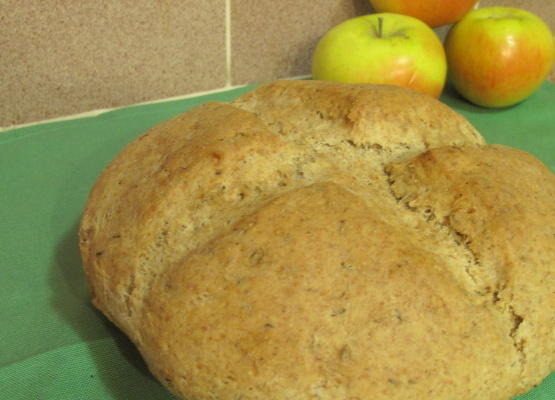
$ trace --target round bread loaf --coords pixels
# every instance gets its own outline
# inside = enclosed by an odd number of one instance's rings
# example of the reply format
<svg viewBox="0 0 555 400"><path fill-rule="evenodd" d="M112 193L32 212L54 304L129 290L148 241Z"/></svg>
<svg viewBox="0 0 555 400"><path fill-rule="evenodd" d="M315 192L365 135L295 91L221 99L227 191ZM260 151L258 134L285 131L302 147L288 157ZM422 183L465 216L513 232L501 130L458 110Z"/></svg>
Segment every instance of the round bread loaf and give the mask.
<svg viewBox="0 0 555 400"><path fill-rule="evenodd" d="M555 176L532 155L503 146L489 145L465 119L435 99L404 89L386 86L352 85L310 81L280 81L262 86L230 103L207 103L154 127L126 147L105 170L91 192L80 226L80 249L95 305L133 340L155 376L173 392L189 400L362 400L371 399L506 400L535 386L555 367Z"/></svg>

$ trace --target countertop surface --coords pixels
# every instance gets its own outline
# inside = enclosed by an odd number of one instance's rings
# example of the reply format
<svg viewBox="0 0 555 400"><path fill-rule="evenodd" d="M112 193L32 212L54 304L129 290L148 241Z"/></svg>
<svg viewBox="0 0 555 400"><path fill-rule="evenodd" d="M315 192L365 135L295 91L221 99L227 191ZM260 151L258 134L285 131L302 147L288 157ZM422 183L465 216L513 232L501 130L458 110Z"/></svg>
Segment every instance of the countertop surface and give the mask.
<svg viewBox="0 0 555 400"><path fill-rule="evenodd" d="M135 348L119 331L91 306L78 250L77 233L79 219L89 191L101 171L124 145L155 124L209 100L228 101L253 88L247 87L195 98L118 109L94 117L42 124L1 132L0 139L0 304L0 392L5 399L169 399L174 398L152 378ZM533 153L555 172L555 86L547 81L536 93L522 104L504 110L487 110L471 105L447 89L442 100L468 118L489 142L508 145ZM555 398L555 372L538 387L519 399L546 400Z"/></svg>

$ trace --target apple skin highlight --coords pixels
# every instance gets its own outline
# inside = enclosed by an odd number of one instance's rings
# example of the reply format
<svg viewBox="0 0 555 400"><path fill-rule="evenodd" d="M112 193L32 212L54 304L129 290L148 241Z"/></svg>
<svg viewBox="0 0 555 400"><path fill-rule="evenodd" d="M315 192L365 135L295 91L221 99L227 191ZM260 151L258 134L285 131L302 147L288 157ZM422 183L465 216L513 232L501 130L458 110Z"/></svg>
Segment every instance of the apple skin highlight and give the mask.
<svg viewBox="0 0 555 400"><path fill-rule="evenodd" d="M445 44L449 69L449 78L456 90L466 99L477 105L493 108L507 107L518 103L530 96L544 81L552 67L555 55L555 47L552 34L546 24L538 17L526 11L507 7L490 7L473 11L451 29L447 36Z"/></svg>
<svg viewBox="0 0 555 400"><path fill-rule="evenodd" d="M475 6L478 0L370 0L370 3L377 12L389 12L407 15L420 19L432 27L437 27L456 22L458 21Z"/></svg>
<svg viewBox="0 0 555 400"><path fill-rule="evenodd" d="M414 18L402 15L387 13L380 13L353 18L338 25L327 32L317 45L312 60L312 74L314 79L353 83L390 84L409 88L438 98L443 90L446 78L447 65L444 49L436 34L424 23ZM380 17L382 21L382 31L380 36L378 27Z"/></svg>

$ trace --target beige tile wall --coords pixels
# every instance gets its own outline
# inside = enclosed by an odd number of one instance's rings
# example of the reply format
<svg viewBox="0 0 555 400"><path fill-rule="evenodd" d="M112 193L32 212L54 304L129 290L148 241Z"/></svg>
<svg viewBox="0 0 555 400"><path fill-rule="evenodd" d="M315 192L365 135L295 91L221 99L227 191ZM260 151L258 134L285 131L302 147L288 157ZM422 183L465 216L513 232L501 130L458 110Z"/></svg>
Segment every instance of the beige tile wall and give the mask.
<svg viewBox="0 0 555 400"><path fill-rule="evenodd" d="M231 87L248 83L310 74L310 55L319 38L332 26L348 18L372 12L367 0L323 0L308 2L293 0L99 0L0 0L0 121L0 126L9 126L89 111ZM555 0L482 0L482 4L512 4L535 11L549 21L555 30Z"/></svg>
<svg viewBox="0 0 555 400"><path fill-rule="evenodd" d="M0 74L2 81L0 88L0 126L50 118L100 108L107 108L224 86L226 82L225 55L225 0L99 0L95 1L75 0L0 0Z"/></svg>

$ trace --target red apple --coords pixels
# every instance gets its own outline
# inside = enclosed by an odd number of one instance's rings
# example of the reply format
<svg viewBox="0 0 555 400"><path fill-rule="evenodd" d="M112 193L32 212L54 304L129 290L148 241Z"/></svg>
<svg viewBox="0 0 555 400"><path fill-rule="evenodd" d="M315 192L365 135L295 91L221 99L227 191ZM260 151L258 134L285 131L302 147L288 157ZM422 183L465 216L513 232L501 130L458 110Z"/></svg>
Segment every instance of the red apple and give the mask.
<svg viewBox="0 0 555 400"><path fill-rule="evenodd" d="M457 91L466 99L478 105L489 107L504 107L516 104L529 96L540 86L547 76L553 64L555 55L555 46L553 37L548 27L540 18L525 10L508 7L488 7L475 10L466 15L462 20L451 28L446 38L445 45L448 62L450 79Z"/></svg>
<svg viewBox="0 0 555 400"><path fill-rule="evenodd" d="M389 12L407 15L420 19L432 27L436 27L452 23L459 21L462 17L474 7L478 0L369 0L374 9L378 12Z"/></svg>
<svg viewBox="0 0 555 400"><path fill-rule="evenodd" d="M353 83L389 84L407 87L438 98L445 84L447 66L443 45L432 29L420 20L399 14L382 13L361 16L347 20L328 31L317 44L312 61L312 74L314 79Z"/></svg>

